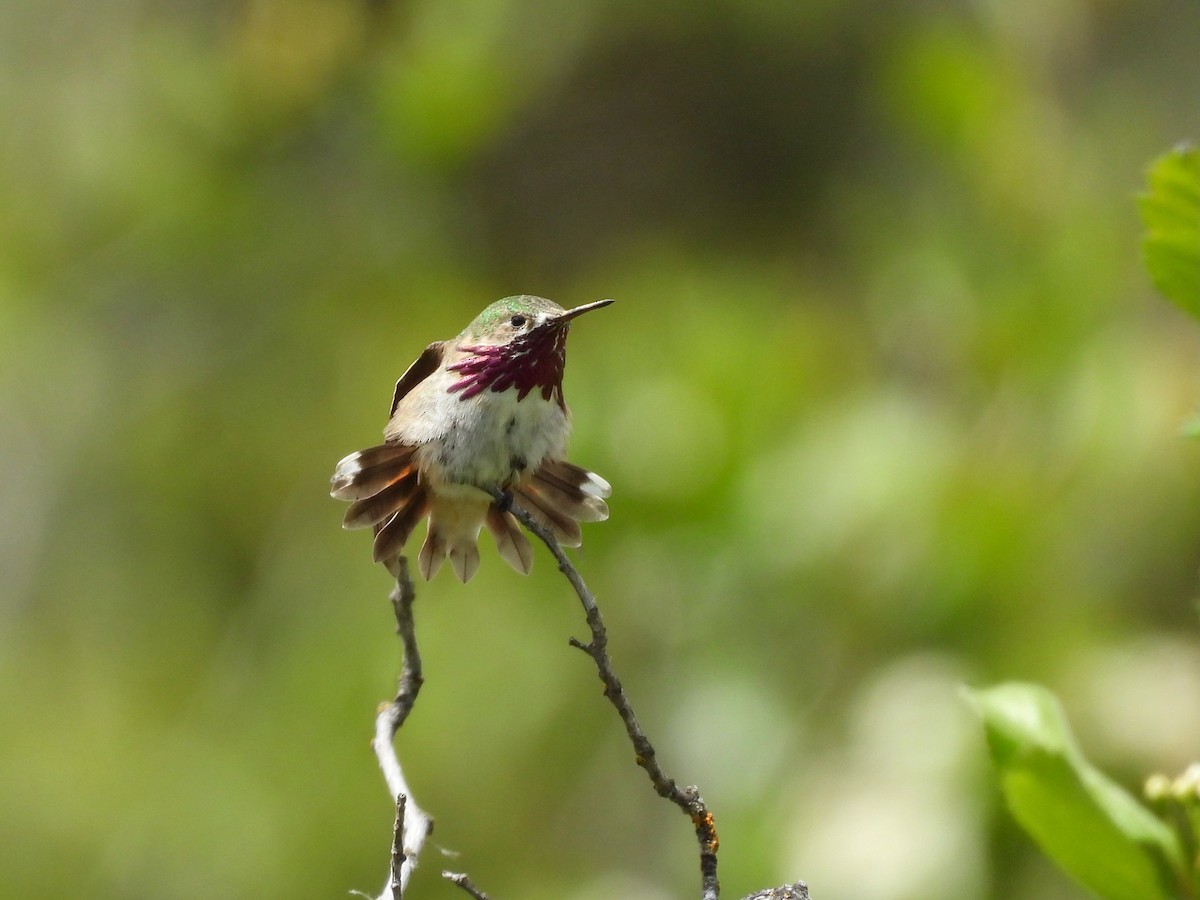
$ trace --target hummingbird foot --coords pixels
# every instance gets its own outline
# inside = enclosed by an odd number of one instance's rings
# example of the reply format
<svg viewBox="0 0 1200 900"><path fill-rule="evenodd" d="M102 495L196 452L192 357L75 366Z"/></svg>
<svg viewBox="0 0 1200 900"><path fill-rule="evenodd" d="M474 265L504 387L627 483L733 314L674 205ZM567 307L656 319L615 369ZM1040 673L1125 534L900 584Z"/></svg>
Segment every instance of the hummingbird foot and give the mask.
<svg viewBox="0 0 1200 900"><path fill-rule="evenodd" d="M498 511L502 513L506 513L511 511L514 498L513 491L501 489L496 492L495 506Z"/></svg>

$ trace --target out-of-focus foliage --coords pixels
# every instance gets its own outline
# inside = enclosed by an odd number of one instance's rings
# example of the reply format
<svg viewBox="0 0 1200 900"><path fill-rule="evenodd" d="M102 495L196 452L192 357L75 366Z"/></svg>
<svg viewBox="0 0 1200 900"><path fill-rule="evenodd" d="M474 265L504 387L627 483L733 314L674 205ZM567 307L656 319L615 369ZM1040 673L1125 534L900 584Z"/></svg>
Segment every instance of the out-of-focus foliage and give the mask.
<svg viewBox="0 0 1200 900"><path fill-rule="evenodd" d="M527 291L572 304L611 295L619 302L573 329L565 392L577 416L571 456L613 482L612 519L587 528L578 564L603 603L623 680L670 773L701 786L721 828L721 879L729 895L803 878L820 900L1057 900L1084 896L1009 820L988 778L983 738L956 695L960 684L1031 679L1054 686L1095 762L1124 782L1185 766L1200 745L1200 657L1194 605L1200 550L1200 446L1177 435L1200 396L1200 330L1154 293L1140 265L1135 196L1146 160L1200 129L1195 96L1200 19L1191 0L1024 0L913 4L733 2L690 4L285 0L173 3L15 0L0 8L0 626L0 895L29 898L85 889L94 898L330 897L383 884L393 814L368 746L375 704L391 692L399 661L383 574L361 534L343 534L326 483L337 458L378 438L395 378L430 340L452 336L490 299ZM486 548L481 574L466 588L446 575L421 588L417 611L427 682L400 745L419 803L437 817L436 840L495 897L681 897L697 883L689 824L650 792L585 660L565 643L584 628L569 592L544 553L523 580ZM413 881L413 897L455 897L431 851Z"/></svg>
<svg viewBox="0 0 1200 900"><path fill-rule="evenodd" d="M968 696L984 723L1006 801L1016 818L1060 866L1100 897L1112 900L1144 900L1192 896L1193 876L1176 834L1130 795L1087 761L1070 731L1057 698L1040 686L1011 683L972 692ZM1188 894L1182 894L1180 886L1187 884Z"/></svg>
<svg viewBox="0 0 1200 900"><path fill-rule="evenodd" d="M1177 834L1083 757L1054 694L1041 686L1012 683L967 693L984 723L1003 792L1012 814L1057 864L1100 897L1122 900L1195 896L1200 877L1195 871L1195 775L1200 763L1195 763L1174 783L1159 773L1147 780L1147 794L1165 808L1173 801L1183 815L1173 813L1167 818L1181 828ZM1150 172L1150 192L1141 199L1142 218L1148 230L1144 245L1147 267L1160 291L1194 316L1200 316L1200 153L1182 147L1157 160Z"/></svg>
<svg viewBox="0 0 1200 900"><path fill-rule="evenodd" d="M1143 244L1147 267L1157 288L1167 297L1193 316L1200 317L1200 151L1186 147L1174 150L1156 161L1149 173L1150 190L1141 200L1142 217L1148 233Z"/></svg>

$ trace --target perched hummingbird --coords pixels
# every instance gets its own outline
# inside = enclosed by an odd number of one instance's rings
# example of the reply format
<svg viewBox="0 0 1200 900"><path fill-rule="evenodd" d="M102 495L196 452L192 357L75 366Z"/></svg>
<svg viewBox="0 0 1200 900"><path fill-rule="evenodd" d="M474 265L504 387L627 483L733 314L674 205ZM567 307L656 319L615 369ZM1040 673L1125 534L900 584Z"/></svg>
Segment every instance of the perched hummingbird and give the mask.
<svg viewBox="0 0 1200 900"><path fill-rule="evenodd" d="M607 299L565 310L548 299L521 294L489 304L455 339L431 343L396 383L384 444L350 454L338 463L332 478L331 497L352 502L342 524L349 529L374 526L373 558L396 573L399 556L416 525L428 515L428 531L418 558L419 571L428 581L447 557L459 580L467 582L479 566L478 535L484 525L493 533L501 556L516 570L526 575L532 566L532 549L511 512L488 491L498 489L554 533L564 546L580 545L580 522L601 521L608 518L609 484L601 477L563 459L571 418L562 390L567 332L577 316L613 303Z"/></svg>

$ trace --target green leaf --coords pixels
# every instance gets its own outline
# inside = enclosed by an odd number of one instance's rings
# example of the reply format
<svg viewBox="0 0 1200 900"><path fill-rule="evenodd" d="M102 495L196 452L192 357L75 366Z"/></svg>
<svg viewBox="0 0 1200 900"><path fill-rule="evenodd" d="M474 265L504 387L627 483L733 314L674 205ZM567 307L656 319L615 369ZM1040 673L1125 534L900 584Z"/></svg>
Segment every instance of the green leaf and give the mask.
<svg viewBox="0 0 1200 900"><path fill-rule="evenodd" d="M1183 856L1178 840L1169 827L1085 759L1069 728L1056 696L1038 685L1012 683L967 692L967 697L982 718L1002 790L1013 816L1051 859L1070 875L1099 896L1111 900L1147 900L1177 898L1178 873L1184 871Z"/></svg>
<svg viewBox="0 0 1200 900"><path fill-rule="evenodd" d="M1148 173L1149 192L1140 198L1139 205L1146 232L1143 245L1146 266L1157 289L1191 315L1200 318L1200 151L1190 147L1179 147L1157 160Z"/></svg>

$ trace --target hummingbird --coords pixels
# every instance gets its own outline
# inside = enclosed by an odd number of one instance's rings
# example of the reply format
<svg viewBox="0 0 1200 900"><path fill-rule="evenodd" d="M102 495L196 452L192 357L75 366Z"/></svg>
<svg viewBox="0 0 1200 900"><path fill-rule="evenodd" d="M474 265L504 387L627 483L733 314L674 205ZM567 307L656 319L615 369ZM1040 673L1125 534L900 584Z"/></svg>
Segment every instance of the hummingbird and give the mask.
<svg viewBox="0 0 1200 900"><path fill-rule="evenodd" d="M337 465L331 480L331 497L352 502L343 520L343 528L374 528L373 557L397 576L400 554L418 523L428 517L427 533L418 557L419 573L429 581L447 558L460 581L470 581L479 566L478 536L484 525L493 534L500 556L521 574L529 574L533 552L509 506L516 503L568 547L581 545L580 523L607 520L610 485L601 476L564 460L565 447L570 429L570 413L563 394L566 337L574 318L613 303L609 298L566 310L546 298L524 295L503 298L486 307L456 338L431 343L397 381L382 444L347 455ZM499 502L491 492L497 490L504 494Z"/></svg>

